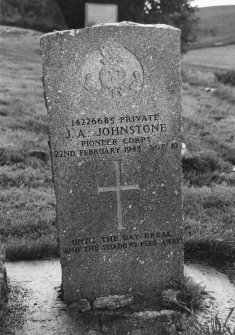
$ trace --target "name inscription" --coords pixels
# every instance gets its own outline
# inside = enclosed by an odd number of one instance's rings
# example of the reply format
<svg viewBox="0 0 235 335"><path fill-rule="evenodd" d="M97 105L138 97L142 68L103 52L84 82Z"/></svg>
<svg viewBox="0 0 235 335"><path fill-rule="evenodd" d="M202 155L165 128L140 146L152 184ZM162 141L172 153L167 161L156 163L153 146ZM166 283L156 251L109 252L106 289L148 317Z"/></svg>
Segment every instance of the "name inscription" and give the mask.
<svg viewBox="0 0 235 335"><path fill-rule="evenodd" d="M71 127L65 131L65 144L73 143L76 141L78 149L76 150L58 150L54 151L54 158L67 158L75 156L92 156L107 155L126 154L136 152L140 152L143 150L156 151L154 150L178 149L179 145L175 141L164 143L165 133L168 133L168 124L160 119L159 114L150 114L146 115L128 115L117 117L112 116L100 118L88 118L71 119ZM156 137L163 140L156 143Z"/></svg>

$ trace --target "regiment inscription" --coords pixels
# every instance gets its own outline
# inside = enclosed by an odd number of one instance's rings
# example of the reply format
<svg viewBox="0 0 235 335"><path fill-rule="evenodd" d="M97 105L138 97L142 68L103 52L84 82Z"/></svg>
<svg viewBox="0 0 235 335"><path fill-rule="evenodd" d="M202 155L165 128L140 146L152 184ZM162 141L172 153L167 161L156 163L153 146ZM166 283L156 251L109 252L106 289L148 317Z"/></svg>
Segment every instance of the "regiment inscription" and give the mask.
<svg viewBox="0 0 235 335"><path fill-rule="evenodd" d="M178 149L179 145L173 140L166 143L164 135L168 130L167 125L161 118L159 114L154 114L150 115L128 115L117 117L113 116L101 118L84 118L72 119L70 123L70 130L68 127L64 135L67 140L77 140L77 151L63 150L55 150L54 154L56 158L63 158L73 156L111 155L114 154L140 152L144 150L152 151L159 150L166 150L169 146L171 150ZM155 139L153 136L154 134L161 135L161 140L157 145Z"/></svg>

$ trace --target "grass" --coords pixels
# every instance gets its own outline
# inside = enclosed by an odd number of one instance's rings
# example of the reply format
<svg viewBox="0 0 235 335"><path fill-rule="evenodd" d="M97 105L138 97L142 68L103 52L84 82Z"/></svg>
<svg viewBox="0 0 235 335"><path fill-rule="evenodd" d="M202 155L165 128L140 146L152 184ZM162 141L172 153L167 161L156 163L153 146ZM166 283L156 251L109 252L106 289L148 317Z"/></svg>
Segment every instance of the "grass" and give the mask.
<svg viewBox="0 0 235 335"><path fill-rule="evenodd" d="M1 226L0 230L2 243L7 243L6 253L7 259L36 259L48 256L58 256L57 245L55 239L56 233L55 224L55 201L52 187L48 188L39 185L42 181L46 181L46 178L43 180L43 175L37 174L40 179L36 178L33 183L34 186L29 186L30 181L34 174L32 176L17 172L15 178L10 178L13 176L11 170L11 175L8 174L8 180L4 179L6 188L0 192L0 199L2 210L0 215L1 221ZM18 186L7 187L11 183ZM26 172L30 169L27 167Z"/></svg>
<svg viewBox="0 0 235 335"><path fill-rule="evenodd" d="M48 126L41 81L41 64L39 46L40 33L28 30L1 27L0 31L1 41L1 60L3 80L4 84L0 85L0 110L1 132L0 162L1 168L0 180L1 184L0 197L1 206L0 219L0 229L1 243L6 245L7 259L34 259L49 256L58 256L56 237L55 220L55 204L48 145ZM17 33L18 29L22 34Z"/></svg>
<svg viewBox="0 0 235 335"><path fill-rule="evenodd" d="M193 325L197 331L195 335L227 335L231 334L231 335L235 334L235 328L232 329L228 324L228 322L231 316L234 312L234 308L232 308L229 313L225 320L221 320L217 315L211 318L209 325L202 325L195 320L194 319Z"/></svg>
<svg viewBox="0 0 235 335"><path fill-rule="evenodd" d="M225 44L235 43L235 24L234 20L235 10L235 5L231 6L219 6L207 7L198 9L196 15L199 19L197 30L198 39L193 45L194 48L204 47L211 46L222 43Z"/></svg>
<svg viewBox="0 0 235 335"><path fill-rule="evenodd" d="M185 184L185 185L190 186L195 186L200 187L205 186L209 186L213 184L221 184L225 183L232 186L235 184L235 176L232 164L223 160L222 158L219 158L215 151L201 151L196 155L182 158L182 166Z"/></svg>
<svg viewBox="0 0 235 335"><path fill-rule="evenodd" d="M229 84L235 86L235 71L228 71L224 73L217 72L219 73L215 73L216 78L221 82L225 84Z"/></svg>
<svg viewBox="0 0 235 335"><path fill-rule="evenodd" d="M205 300L208 296L208 294L203 286L194 283L190 277L185 276L182 282L176 281L171 281L171 288L173 288L179 292L176 297L176 299L173 299L173 303L169 304L169 307L176 309L176 308L182 313L186 314L187 317L183 316L181 320L180 331L185 330L179 334L186 335L222 335L235 334L235 326L232 330L228 323L231 317L234 312L235 308L231 308L225 320L221 320L217 314L211 317L209 324L206 325L198 322L196 314L199 311L206 310L206 305Z"/></svg>
<svg viewBox="0 0 235 335"><path fill-rule="evenodd" d="M198 153L201 151L210 151L214 152L216 156L226 162L229 162L234 165L235 163L234 138L234 130L235 126L233 101L235 98L235 88L220 84L210 72L205 72L201 69L192 69L185 66L183 77L184 82L183 109L183 128L184 126L183 140L187 145L187 147L190 151ZM215 89L212 93L206 91L207 85Z"/></svg>
<svg viewBox="0 0 235 335"><path fill-rule="evenodd" d="M171 307L178 308L181 312L185 312L190 315L194 313L196 311L205 309L204 308L204 297L208 295L207 294L204 287L201 285L197 284L193 281L191 277L185 276L184 277L182 281L176 280L172 280L169 287L179 292L176 299L173 304L174 305L168 306Z"/></svg>
<svg viewBox="0 0 235 335"><path fill-rule="evenodd" d="M235 212L234 191L235 172L234 167L235 163L234 148L234 112L235 90L233 86L223 85L219 82L214 73L219 70L215 68L206 68L202 66L189 66L185 64L183 68L183 140L187 147L189 154L184 157L182 161L184 181L183 194L185 237L185 258L189 260L200 260L208 263L227 273L230 279L235 282L234 267L235 254L234 245L235 238L234 217Z"/></svg>
<svg viewBox="0 0 235 335"><path fill-rule="evenodd" d="M187 235L200 239L202 235L205 238L222 239L226 239L229 237L235 239L235 233L234 229L235 221L235 191L234 187L223 185L215 185L212 187L204 186L199 188L197 187L192 187L184 186L184 211L186 227L191 227L187 229Z"/></svg>
<svg viewBox="0 0 235 335"><path fill-rule="evenodd" d="M185 56L184 54L184 61L186 64L195 65L199 65L211 68L217 68L227 70L234 70L235 68L235 44L230 45L217 47L211 47L199 49L190 50Z"/></svg>
<svg viewBox="0 0 235 335"><path fill-rule="evenodd" d="M234 312L234 309L231 309L227 316L225 320L220 319L218 315L211 317L209 324L205 325L203 325L197 321L195 315L192 315L191 318L184 318L183 323L185 331L181 332L182 335L234 335L235 333L235 328L232 329L228 324L228 322Z"/></svg>

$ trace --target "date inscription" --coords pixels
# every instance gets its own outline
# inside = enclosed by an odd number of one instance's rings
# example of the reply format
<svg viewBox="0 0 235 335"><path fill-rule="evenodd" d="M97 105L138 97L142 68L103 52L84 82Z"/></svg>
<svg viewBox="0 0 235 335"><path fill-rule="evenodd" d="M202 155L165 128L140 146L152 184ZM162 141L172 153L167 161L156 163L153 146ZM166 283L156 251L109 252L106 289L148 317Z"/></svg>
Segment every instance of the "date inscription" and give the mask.
<svg viewBox="0 0 235 335"><path fill-rule="evenodd" d="M53 152L53 157L57 159L66 158L95 156L114 155L139 153L143 151L147 151L154 152L170 150L180 150L179 143L173 140L169 141L167 133L170 131L168 123L162 119L158 113L152 113L154 114L126 115L116 116L94 117L74 118L71 120L70 127L64 131L65 142L65 146L69 150L59 150L60 148ZM74 147L76 142L76 150ZM64 136L62 131L61 136ZM70 142L72 146L70 148Z"/></svg>

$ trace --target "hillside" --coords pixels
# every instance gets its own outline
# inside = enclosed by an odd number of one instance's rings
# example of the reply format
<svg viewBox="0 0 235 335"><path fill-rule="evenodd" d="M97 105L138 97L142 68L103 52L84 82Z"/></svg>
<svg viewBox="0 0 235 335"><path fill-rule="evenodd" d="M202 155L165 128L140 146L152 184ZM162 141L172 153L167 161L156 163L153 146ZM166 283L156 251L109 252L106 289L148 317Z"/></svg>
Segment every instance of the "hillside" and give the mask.
<svg viewBox="0 0 235 335"><path fill-rule="evenodd" d="M199 20L198 24L197 33L198 38L192 47L195 48L219 45L223 44L223 45L235 43L235 5L230 6L222 6L206 7L198 9L197 15L196 15Z"/></svg>
<svg viewBox="0 0 235 335"><path fill-rule="evenodd" d="M219 70L235 70L235 44L231 44L233 45L229 45L217 47L197 48L198 49L189 50L189 52L185 54L183 58L183 62L192 66L200 67L204 67L214 69L216 73Z"/></svg>

